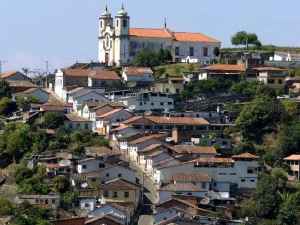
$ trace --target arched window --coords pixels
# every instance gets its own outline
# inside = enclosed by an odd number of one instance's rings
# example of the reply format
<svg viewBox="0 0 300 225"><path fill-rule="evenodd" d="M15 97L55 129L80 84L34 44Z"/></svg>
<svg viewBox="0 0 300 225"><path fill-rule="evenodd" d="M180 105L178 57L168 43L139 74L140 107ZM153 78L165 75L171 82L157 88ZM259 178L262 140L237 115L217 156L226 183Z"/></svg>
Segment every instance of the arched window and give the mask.
<svg viewBox="0 0 300 225"><path fill-rule="evenodd" d="M126 28L127 26L127 20L125 18L123 21L123 27Z"/></svg>

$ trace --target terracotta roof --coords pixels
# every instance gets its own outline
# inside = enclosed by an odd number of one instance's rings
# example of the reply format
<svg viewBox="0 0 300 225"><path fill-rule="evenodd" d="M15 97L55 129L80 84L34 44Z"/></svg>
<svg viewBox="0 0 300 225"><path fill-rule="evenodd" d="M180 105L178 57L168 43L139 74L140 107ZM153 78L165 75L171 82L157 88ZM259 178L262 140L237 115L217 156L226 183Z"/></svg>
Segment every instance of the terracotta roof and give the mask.
<svg viewBox="0 0 300 225"><path fill-rule="evenodd" d="M147 38L162 38L171 39L176 41L187 42L200 42L215 43L219 43L221 42L217 40L201 33L181 32L172 32L171 30L164 28L131 28L129 31L129 35L138 37Z"/></svg>
<svg viewBox="0 0 300 225"><path fill-rule="evenodd" d="M139 144L146 141L153 139L159 139L167 135L164 134L151 134L153 135L144 136L134 140L128 143L132 145Z"/></svg>
<svg viewBox="0 0 300 225"><path fill-rule="evenodd" d="M118 75L115 71L103 70L94 70L90 75L91 78L98 80L120 80L120 77Z"/></svg>
<svg viewBox="0 0 300 225"><path fill-rule="evenodd" d="M183 154L212 154L216 155L217 153L215 148L214 147L204 146L186 145L175 145L173 146L168 146L169 148L174 150L176 153Z"/></svg>
<svg viewBox="0 0 300 225"><path fill-rule="evenodd" d="M88 155L96 156L113 155L117 155L121 153L115 150L113 150L105 146L93 146L91 147L87 147L85 148L87 156Z"/></svg>
<svg viewBox="0 0 300 225"><path fill-rule="evenodd" d="M298 154L294 154L289 156L285 158L284 159L284 160L299 161L300 161L300 155Z"/></svg>
<svg viewBox="0 0 300 225"><path fill-rule="evenodd" d="M178 173L173 175L171 179L174 181L179 182L183 182L187 183L192 182L207 182L211 181L211 179L208 174L199 172L197 173Z"/></svg>
<svg viewBox="0 0 300 225"><path fill-rule="evenodd" d="M6 71L8 72L1 73L0 76L2 79L7 78L13 76L18 72L16 71Z"/></svg>
<svg viewBox="0 0 300 225"><path fill-rule="evenodd" d="M118 178L106 182L106 183L101 185L102 190L103 189L110 190L135 190L141 188L136 184L135 184L123 179Z"/></svg>
<svg viewBox="0 0 300 225"><path fill-rule="evenodd" d="M233 155L232 158L235 159L258 159L259 157L253 154L246 152L248 153L244 153L237 155Z"/></svg>
<svg viewBox="0 0 300 225"><path fill-rule="evenodd" d="M218 43L221 42L215 39L205 35L201 33L182 32L174 32L174 36L176 40L176 41L189 42L201 42L214 43Z"/></svg>
<svg viewBox="0 0 300 225"><path fill-rule="evenodd" d="M278 71L281 72L279 71L285 72L283 71L288 71L288 69L279 68L275 67L256 67L254 68L253 69L253 70L260 71Z"/></svg>
<svg viewBox="0 0 300 225"><path fill-rule="evenodd" d="M142 76L146 74L153 74L153 72L151 68L147 67L126 67L124 70L124 71L127 75L128 76Z"/></svg>
<svg viewBox="0 0 300 225"><path fill-rule="evenodd" d="M129 30L129 34L130 36L134 36L148 38L173 38L173 36L169 30L162 28L130 28Z"/></svg>
<svg viewBox="0 0 300 225"><path fill-rule="evenodd" d="M84 69L64 69L63 71L65 76L78 77L90 77L94 79L101 80L121 80L115 71L104 70L96 69L98 70Z"/></svg>
<svg viewBox="0 0 300 225"><path fill-rule="evenodd" d="M160 188L161 191L167 191L178 192L182 191L187 192L199 192L204 190L200 188L200 187L192 183L171 183L167 185Z"/></svg>
<svg viewBox="0 0 300 225"><path fill-rule="evenodd" d="M144 118L151 120L151 121L155 123L160 124L174 124L191 125L209 125L209 122L206 120L202 118L183 117L175 117L157 116L148 116Z"/></svg>
<svg viewBox="0 0 300 225"><path fill-rule="evenodd" d="M145 152L154 150L161 147L163 145L161 144L152 144L150 145L145 148L144 148L142 152Z"/></svg>
<svg viewBox="0 0 300 225"><path fill-rule="evenodd" d="M102 114L96 113L97 117L101 118L105 118L106 117L114 114L123 110L123 108L117 108L112 110L111 110Z"/></svg>
<svg viewBox="0 0 300 225"><path fill-rule="evenodd" d="M71 218L61 219L54 221L54 225L84 225L86 220L86 218L84 217L77 217L75 218Z"/></svg>
<svg viewBox="0 0 300 225"><path fill-rule="evenodd" d="M78 116L74 114L66 114L65 116L69 121L76 122L89 122L89 120L82 117Z"/></svg>
<svg viewBox="0 0 300 225"><path fill-rule="evenodd" d="M43 104L41 107L41 111L63 111L65 110L65 106L63 105L56 105L52 104L54 105L50 104Z"/></svg>
<svg viewBox="0 0 300 225"><path fill-rule="evenodd" d="M142 119L140 118L144 118L141 116L136 116L132 117L127 120L122 122L124 124L129 124L136 121L137 120Z"/></svg>
<svg viewBox="0 0 300 225"><path fill-rule="evenodd" d="M205 70L218 71L231 71L244 72L246 69L244 64L214 64L203 68L201 68Z"/></svg>
<svg viewBox="0 0 300 225"><path fill-rule="evenodd" d="M65 76L78 77L88 77L91 71L92 70L84 69L64 69L63 72Z"/></svg>
<svg viewBox="0 0 300 225"><path fill-rule="evenodd" d="M112 224L116 225L117 224L121 224L119 225L124 224L112 215L108 214L105 215L102 215L98 217L92 218L86 221L85 224L110 224L108 225ZM97 223L98 219L99 221L104 220L103 223L98 222Z"/></svg>

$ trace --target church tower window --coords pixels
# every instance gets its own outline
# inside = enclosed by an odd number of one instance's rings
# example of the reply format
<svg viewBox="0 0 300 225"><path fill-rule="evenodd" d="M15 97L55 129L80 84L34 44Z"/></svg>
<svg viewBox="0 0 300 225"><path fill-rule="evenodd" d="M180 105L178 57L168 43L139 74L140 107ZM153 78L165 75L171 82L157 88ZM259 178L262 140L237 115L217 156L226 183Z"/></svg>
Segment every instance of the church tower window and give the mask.
<svg viewBox="0 0 300 225"><path fill-rule="evenodd" d="M123 27L126 28L127 26L127 20L123 20Z"/></svg>
<svg viewBox="0 0 300 225"><path fill-rule="evenodd" d="M119 27L119 20L117 20L117 22L116 26Z"/></svg>

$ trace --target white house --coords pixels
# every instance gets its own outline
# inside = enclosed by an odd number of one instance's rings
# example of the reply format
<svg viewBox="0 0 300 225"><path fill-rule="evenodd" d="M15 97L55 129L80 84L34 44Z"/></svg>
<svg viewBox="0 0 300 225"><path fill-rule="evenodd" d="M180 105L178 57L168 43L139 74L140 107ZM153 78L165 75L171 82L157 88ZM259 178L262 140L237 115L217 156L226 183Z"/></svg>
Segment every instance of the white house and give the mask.
<svg viewBox="0 0 300 225"><path fill-rule="evenodd" d="M248 153L245 153L240 155L234 156L231 158L209 157L204 158L200 158L185 162L178 165L170 166L165 167L163 166L156 168L157 171L159 182L164 183L169 183L171 178L176 174L181 173L185 173L187 170L191 173L197 173L199 172L208 174L214 181L213 189L217 191L224 191L223 188L227 189L226 187L230 186L230 184L236 184L237 188L244 189L254 189L256 186L258 174L259 166L258 161L258 157Z"/></svg>
<svg viewBox="0 0 300 225"><path fill-rule="evenodd" d="M218 57L214 55L214 48L221 48L221 42L215 39L201 33L181 32L175 32L168 28L166 23L163 28L130 28L130 18L124 7L119 11L114 20L106 7L105 11L101 15L99 21L99 62L111 65L125 65L131 62L138 53L143 49L150 49L154 51L158 51L161 49L166 49L170 51L174 62L208 63Z"/></svg>
<svg viewBox="0 0 300 225"><path fill-rule="evenodd" d="M129 82L131 83L142 84L146 84L150 83L154 81L153 72L151 68L147 67L123 67L122 76L123 81L127 83Z"/></svg>
<svg viewBox="0 0 300 225"><path fill-rule="evenodd" d="M141 93L137 93L127 94L129 95L114 98L113 96L112 101L118 102L123 104L128 107L129 111L140 112L144 112L159 111L167 113L168 112L172 111L174 108L174 101L172 97L171 97L167 94L161 93L147 92L143 92Z"/></svg>
<svg viewBox="0 0 300 225"><path fill-rule="evenodd" d="M77 169L77 173L81 174L83 173L87 173L96 171L102 168L105 168L105 164L103 160L94 158L89 158L85 159L78 161Z"/></svg>
<svg viewBox="0 0 300 225"><path fill-rule="evenodd" d="M274 56L270 57L269 61L278 61L280 62L285 61L289 62L294 61L300 61L300 54L287 52L280 52L276 51L275 53L274 51Z"/></svg>
<svg viewBox="0 0 300 225"><path fill-rule="evenodd" d="M73 104L73 110L76 112L82 107L85 102L88 102L105 103L110 101L104 96L104 89L94 89L82 87L71 90L67 94L67 102Z"/></svg>

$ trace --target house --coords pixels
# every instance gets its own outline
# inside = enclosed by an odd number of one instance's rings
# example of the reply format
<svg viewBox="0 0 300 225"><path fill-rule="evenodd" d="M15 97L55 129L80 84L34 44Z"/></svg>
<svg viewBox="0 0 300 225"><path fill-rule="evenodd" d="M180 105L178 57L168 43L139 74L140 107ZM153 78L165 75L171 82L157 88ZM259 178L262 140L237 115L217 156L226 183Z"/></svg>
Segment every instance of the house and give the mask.
<svg viewBox="0 0 300 225"><path fill-rule="evenodd" d="M169 183L171 178L176 174L180 173L184 173L188 171L191 173L199 173L197 172L205 173L209 175L213 181L212 189L215 191L224 192L229 192L232 185L234 185L239 189L253 189L256 187L258 175L258 172L260 168L258 161L258 157L249 153L246 153L238 155L232 156L231 158L217 157L202 157L188 161L183 162L179 164L170 166L161 166L156 168L158 176L159 183Z"/></svg>
<svg viewBox="0 0 300 225"><path fill-rule="evenodd" d="M85 225L126 225L126 223L118 218L115 217L111 215L103 215L105 216L101 216L89 219L85 222Z"/></svg>
<svg viewBox="0 0 300 225"><path fill-rule="evenodd" d="M184 87L185 81L183 77L167 76L169 77L158 79L160 80L154 81L156 82L152 85L152 89L150 89L154 92L163 93L174 95L175 94L180 94L184 89Z"/></svg>
<svg viewBox="0 0 300 225"><path fill-rule="evenodd" d="M169 112L174 109L174 102L173 98L166 94L143 91L144 92L135 93L123 96L117 97L119 96L114 96L112 97L112 101L121 103L127 107L130 111L139 112L156 112L154 111L163 112Z"/></svg>
<svg viewBox="0 0 300 225"><path fill-rule="evenodd" d="M284 159L285 163L286 162L290 169L290 174L288 174L292 177L291 178L298 180L299 180L300 176L300 155L298 154L294 154L289 156L285 158Z"/></svg>
<svg viewBox="0 0 300 225"><path fill-rule="evenodd" d="M135 115L122 107L119 107L112 110L108 112L105 111L104 113L104 108L100 109L96 109L96 130L99 134L104 135L109 135L112 128L115 127L119 126L119 124L123 121L127 120Z"/></svg>
<svg viewBox="0 0 300 225"><path fill-rule="evenodd" d="M9 72L5 72L0 74L0 78L5 80L8 81L30 81L31 83L31 79L24 74L18 71L7 71Z"/></svg>
<svg viewBox="0 0 300 225"><path fill-rule="evenodd" d="M199 80L218 79L228 79L234 81L239 81L245 73L246 72L246 68L244 64L212 64L214 65L210 65L203 68L201 68L201 72L199 74Z"/></svg>
<svg viewBox="0 0 300 225"><path fill-rule="evenodd" d="M124 207L117 205L119 204L110 203L112 204L108 204L102 205L91 212L88 215L89 218L96 218L101 217L107 215L113 216L121 221L125 224L129 224L130 223L132 214L131 214L130 210L129 210Z"/></svg>
<svg viewBox="0 0 300 225"><path fill-rule="evenodd" d="M110 180L100 185L100 193L102 197L102 202L112 203L115 202L130 204L136 209L139 203L141 194L140 189L141 191L141 187L135 183L130 182L125 180L121 178L115 178L117 179Z"/></svg>
<svg viewBox="0 0 300 225"><path fill-rule="evenodd" d="M195 135L199 135L207 133L210 125L208 121L202 118L180 117L181 116L176 117L158 116L135 116L126 121L123 122L123 124L130 126L141 131L148 132L166 132L170 133L173 131L174 135L172 135L175 139L179 139L177 138L179 131L182 135L181 139L185 139L188 140ZM177 135L174 134L177 133Z"/></svg>
<svg viewBox="0 0 300 225"><path fill-rule="evenodd" d="M32 88L36 88L37 86L30 81L28 80L5 80L8 82L10 89L11 87L12 93L16 93L25 91Z"/></svg>
<svg viewBox="0 0 300 225"><path fill-rule="evenodd" d="M60 204L60 199L59 195L55 194L51 194L47 195L19 195L18 197L19 201L24 202L28 202L32 205L38 206L43 208L52 209L58 209L58 208Z"/></svg>
<svg viewBox="0 0 300 225"><path fill-rule="evenodd" d="M78 116L74 114L66 114L65 117L64 125L66 129L70 129L70 130L74 129L81 130L92 130L92 121L89 120Z"/></svg>
<svg viewBox="0 0 300 225"><path fill-rule="evenodd" d="M46 112L53 112L63 114L67 113L71 111L69 106L67 105L62 104L58 103L45 103L40 106L40 111L45 113Z"/></svg>
<svg viewBox="0 0 300 225"><path fill-rule="evenodd" d="M98 170L102 168L105 168L105 164L103 159L91 158L87 158L85 159L79 160L77 166L77 173L79 174L93 172Z"/></svg>
<svg viewBox="0 0 300 225"><path fill-rule="evenodd" d="M284 61L291 62L300 61L300 54L298 53L287 52L283 52L275 51L273 56L272 56L268 59L271 61L278 61L280 62Z"/></svg>
<svg viewBox="0 0 300 225"><path fill-rule="evenodd" d="M170 153L178 159L185 160L189 160L194 158L205 157L215 157L217 154L217 152L215 148L211 146L203 146L191 145L187 145L181 144L183 145L167 145L167 147Z"/></svg>
<svg viewBox="0 0 300 225"><path fill-rule="evenodd" d="M123 6L114 20L107 8L105 10L101 15L99 19L99 62L104 63L111 66L114 65L118 66L123 65L127 65L131 63L136 55L143 49L150 49L157 52L161 49L169 50L172 57L172 61L176 62L199 63L208 63L217 57L214 53L214 48L221 48L221 42L215 39L201 33L181 32L175 32L168 28L166 23L163 28L130 28L130 18Z"/></svg>
<svg viewBox="0 0 300 225"><path fill-rule="evenodd" d="M31 88L21 92L19 92L12 96L14 100L19 97L27 99L30 98L34 98L39 103L44 103L48 102L50 94L46 91L44 89L40 88L36 87L38 88Z"/></svg>
<svg viewBox="0 0 300 225"><path fill-rule="evenodd" d="M56 220L52 223L55 225L84 225L86 220L86 217L75 217L71 218L68 218Z"/></svg>
<svg viewBox="0 0 300 225"><path fill-rule="evenodd" d="M154 82L153 72L151 68L147 67L123 67L122 76L123 81L128 85L131 86L143 86L148 85L153 82Z"/></svg>
<svg viewBox="0 0 300 225"><path fill-rule="evenodd" d="M86 69L63 69L57 71L55 77L55 86L54 90L57 96L59 96L62 100L67 101L67 92L70 87L81 87L100 88L111 87L116 85L120 85L120 79L116 72L107 70L103 70L97 69L98 70Z"/></svg>
<svg viewBox="0 0 300 225"><path fill-rule="evenodd" d="M285 85L285 81L288 76L289 76L288 69L284 69L275 67L256 67L251 70L256 74L257 78L257 80L265 84L273 86L279 86L283 87Z"/></svg>
<svg viewBox="0 0 300 225"><path fill-rule="evenodd" d="M104 95L104 90L102 89L95 89L83 87L79 87L72 90L67 93L67 102L73 104L73 109L75 112L79 111L80 108L84 106L82 105L87 102L94 102L99 103L97 102L104 103L109 102L109 101Z"/></svg>

